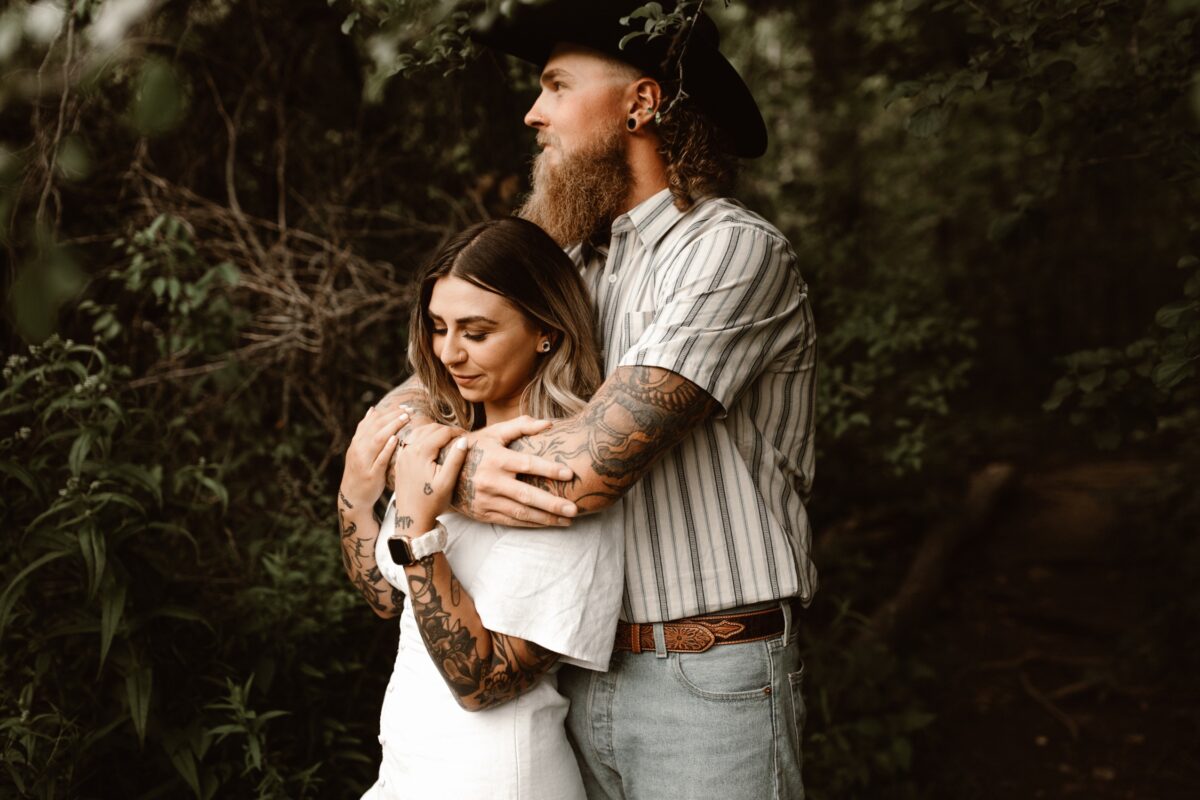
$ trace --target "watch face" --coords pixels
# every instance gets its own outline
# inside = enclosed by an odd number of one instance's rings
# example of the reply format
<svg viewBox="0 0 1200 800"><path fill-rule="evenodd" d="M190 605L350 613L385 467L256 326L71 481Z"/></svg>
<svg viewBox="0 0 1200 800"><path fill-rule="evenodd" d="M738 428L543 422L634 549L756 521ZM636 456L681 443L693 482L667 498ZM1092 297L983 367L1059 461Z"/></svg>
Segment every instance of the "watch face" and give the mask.
<svg viewBox="0 0 1200 800"><path fill-rule="evenodd" d="M412 564L416 561L411 551L408 540L401 538L390 538L388 541L388 548L394 562L400 566L408 566Z"/></svg>

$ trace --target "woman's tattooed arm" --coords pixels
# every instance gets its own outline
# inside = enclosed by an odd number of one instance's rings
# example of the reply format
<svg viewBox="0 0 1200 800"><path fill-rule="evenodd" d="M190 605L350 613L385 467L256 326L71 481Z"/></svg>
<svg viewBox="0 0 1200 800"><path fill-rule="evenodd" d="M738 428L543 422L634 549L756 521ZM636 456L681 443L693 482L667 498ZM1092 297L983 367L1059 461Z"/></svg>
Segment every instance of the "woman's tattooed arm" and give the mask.
<svg viewBox="0 0 1200 800"><path fill-rule="evenodd" d="M487 630L480 619L473 602L454 576L444 554L438 553L405 568L409 583L411 608L429 654L460 706L471 711L483 710L506 702L532 688L540 676L554 664L559 655L532 642Z"/></svg>
<svg viewBox="0 0 1200 800"><path fill-rule="evenodd" d="M376 563L374 552L379 526L372 509L352 506L339 490L337 506L343 567L349 579L378 616L388 618L398 616L403 609L404 594L385 580Z"/></svg>

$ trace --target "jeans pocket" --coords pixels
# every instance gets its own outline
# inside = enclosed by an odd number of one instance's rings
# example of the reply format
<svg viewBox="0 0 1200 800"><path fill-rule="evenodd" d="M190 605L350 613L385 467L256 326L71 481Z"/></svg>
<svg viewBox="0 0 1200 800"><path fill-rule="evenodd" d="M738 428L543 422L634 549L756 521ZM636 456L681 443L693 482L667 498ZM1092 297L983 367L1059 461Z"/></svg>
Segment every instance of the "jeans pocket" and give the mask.
<svg viewBox="0 0 1200 800"><path fill-rule="evenodd" d="M703 653L677 654L674 658L674 672L676 680L692 694L702 699L722 701L757 699L769 699L772 680L772 660L764 642L717 646Z"/></svg>

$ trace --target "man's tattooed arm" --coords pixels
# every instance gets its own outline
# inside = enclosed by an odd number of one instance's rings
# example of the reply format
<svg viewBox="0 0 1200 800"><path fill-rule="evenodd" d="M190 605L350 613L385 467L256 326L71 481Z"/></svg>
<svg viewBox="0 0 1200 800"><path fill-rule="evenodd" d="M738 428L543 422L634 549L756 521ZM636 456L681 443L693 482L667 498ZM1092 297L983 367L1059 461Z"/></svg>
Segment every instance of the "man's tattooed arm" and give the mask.
<svg viewBox="0 0 1200 800"><path fill-rule="evenodd" d="M469 711L483 710L506 702L532 688L540 676L554 664L559 655L532 642L487 630L480 619L472 600L456 579L444 554L438 553L405 568L408 579L412 611L430 656L460 706Z"/></svg>
<svg viewBox="0 0 1200 800"><path fill-rule="evenodd" d="M529 453L562 463L575 473L571 481L558 481L523 475L522 480L578 504L581 512L596 511L611 504L648 471L655 461L679 443L693 429L721 407L706 391L675 373L658 367L619 367L598 390L586 407L578 415L554 424L548 431L518 439L508 446L512 450ZM483 454L472 451L464 465L456 491L455 506L469 508L475 491L475 473Z"/></svg>
<svg viewBox="0 0 1200 800"><path fill-rule="evenodd" d="M338 497L338 516L343 567L349 579L378 616L388 618L398 616L404 608L404 594L385 580L377 566L374 553L376 539L379 532L379 525L373 514L373 509L354 507L339 490Z"/></svg>

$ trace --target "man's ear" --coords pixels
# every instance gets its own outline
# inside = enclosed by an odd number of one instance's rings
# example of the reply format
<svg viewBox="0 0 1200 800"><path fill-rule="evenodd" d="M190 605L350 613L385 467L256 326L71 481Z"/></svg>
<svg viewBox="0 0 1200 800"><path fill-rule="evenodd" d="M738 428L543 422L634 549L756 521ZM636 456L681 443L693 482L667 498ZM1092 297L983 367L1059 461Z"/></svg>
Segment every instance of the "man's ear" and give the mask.
<svg viewBox="0 0 1200 800"><path fill-rule="evenodd" d="M662 91L658 82L651 77L642 77L633 83L630 103L627 112L642 119L652 117L659 109Z"/></svg>

